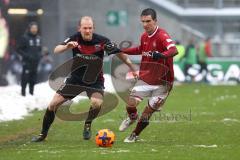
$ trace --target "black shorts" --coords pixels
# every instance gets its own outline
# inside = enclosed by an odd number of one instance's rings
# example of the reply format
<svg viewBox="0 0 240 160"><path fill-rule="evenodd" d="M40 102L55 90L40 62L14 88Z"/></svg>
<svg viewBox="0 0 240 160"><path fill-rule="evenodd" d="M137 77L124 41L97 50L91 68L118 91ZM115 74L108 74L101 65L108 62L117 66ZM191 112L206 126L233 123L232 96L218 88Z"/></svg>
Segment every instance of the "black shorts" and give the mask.
<svg viewBox="0 0 240 160"><path fill-rule="evenodd" d="M90 98L93 93L100 93L102 96L104 93L104 82L100 81L96 81L95 83L91 84L87 84L80 81L75 78L71 77L72 78L67 78L67 80L65 82L56 92L62 96L67 99L72 99L81 93L85 91L86 91L88 97Z"/></svg>

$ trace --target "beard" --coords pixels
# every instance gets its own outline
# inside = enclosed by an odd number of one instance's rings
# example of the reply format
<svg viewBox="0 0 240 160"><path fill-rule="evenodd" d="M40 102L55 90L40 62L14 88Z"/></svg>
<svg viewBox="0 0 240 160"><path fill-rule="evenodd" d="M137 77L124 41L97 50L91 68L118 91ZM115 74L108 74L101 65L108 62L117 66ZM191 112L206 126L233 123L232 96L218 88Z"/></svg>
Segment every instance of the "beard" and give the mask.
<svg viewBox="0 0 240 160"><path fill-rule="evenodd" d="M92 40L92 34L88 34L87 36L86 34L82 36L83 38L83 40L90 41Z"/></svg>

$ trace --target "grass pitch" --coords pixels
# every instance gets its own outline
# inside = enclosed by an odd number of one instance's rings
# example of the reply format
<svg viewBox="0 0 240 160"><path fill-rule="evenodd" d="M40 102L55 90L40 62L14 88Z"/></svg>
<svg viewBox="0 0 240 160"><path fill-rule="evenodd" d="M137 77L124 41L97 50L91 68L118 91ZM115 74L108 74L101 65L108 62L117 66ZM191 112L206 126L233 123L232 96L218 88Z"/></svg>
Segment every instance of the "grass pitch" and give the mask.
<svg viewBox="0 0 240 160"><path fill-rule="evenodd" d="M68 122L56 119L48 135L47 141L40 143L31 143L30 141L32 136L38 134L40 130L42 121L42 117L45 111L35 111L29 116L22 120L17 121L3 122L0 123L0 160L24 160L29 159L33 160L46 159L56 160L61 159L74 160L78 159L91 160L120 160L124 159L133 160L157 159L188 160L212 160L239 159L240 141L240 85L236 86L212 86L201 84L187 84L179 86L175 86L172 91L162 111L154 114L148 127L144 130L140 136L141 140L133 144L127 144L123 142L124 138L129 135L132 130L135 126L131 126L126 132L119 132L118 127L124 117L126 117L124 104L121 100L119 104L113 111L98 118L93 124L92 128L93 136L91 140L87 141L82 139L82 134L83 122ZM116 141L112 148L100 148L95 145L94 140L94 135L98 130L104 128L111 129L116 135ZM140 113L146 104L145 100L139 107ZM87 104L82 103L80 107Z"/></svg>

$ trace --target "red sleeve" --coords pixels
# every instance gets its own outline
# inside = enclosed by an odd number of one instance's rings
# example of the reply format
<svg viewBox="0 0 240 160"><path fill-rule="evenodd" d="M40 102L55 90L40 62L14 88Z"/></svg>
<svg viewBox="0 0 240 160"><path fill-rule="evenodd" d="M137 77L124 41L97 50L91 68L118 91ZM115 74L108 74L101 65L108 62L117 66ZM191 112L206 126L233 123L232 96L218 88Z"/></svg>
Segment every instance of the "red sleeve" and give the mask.
<svg viewBox="0 0 240 160"><path fill-rule="evenodd" d="M131 48L121 49L123 52L129 55L137 55L141 54L141 52L140 47L133 47L135 48Z"/></svg>
<svg viewBox="0 0 240 160"><path fill-rule="evenodd" d="M142 53L142 45L144 37L144 33L143 35L142 33L140 41L140 45L136 47L134 47L122 49L121 50L125 53L129 55L141 55Z"/></svg>
<svg viewBox="0 0 240 160"><path fill-rule="evenodd" d="M163 31L162 30L160 37L160 41L162 42L160 42L162 45L164 49L163 54L167 56L168 57L170 57L176 55L177 51L177 49L174 42L171 38L167 32Z"/></svg>
<svg viewBox="0 0 240 160"><path fill-rule="evenodd" d="M178 52L176 47L172 47L170 48L166 51L162 53L165 55L167 56L165 57L170 57L175 56Z"/></svg>

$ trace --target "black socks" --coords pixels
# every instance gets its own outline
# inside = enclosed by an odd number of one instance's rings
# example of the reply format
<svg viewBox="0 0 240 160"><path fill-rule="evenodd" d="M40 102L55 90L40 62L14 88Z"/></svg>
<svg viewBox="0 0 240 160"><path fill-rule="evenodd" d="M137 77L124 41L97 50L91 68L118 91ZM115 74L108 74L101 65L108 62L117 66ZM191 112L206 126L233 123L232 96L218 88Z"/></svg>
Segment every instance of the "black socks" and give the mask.
<svg viewBox="0 0 240 160"><path fill-rule="evenodd" d="M42 129L41 134L46 135L47 135L49 129L55 118L55 113L54 111L50 111L47 107L47 109L44 116L42 125Z"/></svg>
<svg viewBox="0 0 240 160"><path fill-rule="evenodd" d="M101 105L100 107L93 107L91 106L89 110L89 113L87 118L85 122L85 124L91 124L93 120L97 117L101 109Z"/></svg>

